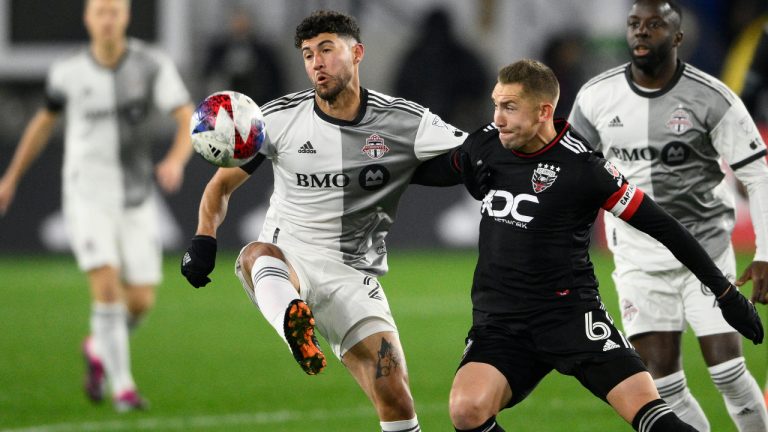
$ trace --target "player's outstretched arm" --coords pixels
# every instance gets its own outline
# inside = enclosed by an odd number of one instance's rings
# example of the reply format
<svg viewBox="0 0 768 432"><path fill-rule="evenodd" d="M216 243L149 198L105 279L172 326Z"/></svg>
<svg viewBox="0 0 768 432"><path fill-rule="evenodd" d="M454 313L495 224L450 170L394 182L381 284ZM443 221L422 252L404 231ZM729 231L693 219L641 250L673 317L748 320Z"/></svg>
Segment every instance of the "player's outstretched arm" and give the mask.
<svg viewBox="0 0 768 432"><path fill-rule="evenodd" d="M190 138L189 129L190 118L193 112L194 108L191 104L187 104L175 109L172 114L177 126L173 143L166 155L158 164L155 171L158 182L161 188L168 193L176 192L180 188L183 181L184 169L193 151Z"/></svg>
<svg viewBox="0 0 768 432"><path fill-rule="evenodd" d="M37 112L27 125L9 166L0 181L0 215L4 215L12 203L18 183L24 174L48 143L52 131L59 114L44 108Z"/></svg>
<svg viewBox="0 0 768 432"><path fill-rule="evenodd" d="M200 203L198 228L195 236L191 239L190 244L182 258L181 265L181 272L193 287L197 288L207 285L211 280L208 276L214 270L217 247L216 234L217 229L223 221L226 215L229 200L233 192L248 179L249 173L239 168L220 168L206 186Z"/></svg>
<svg viewBox="0 0 768 432"><path fill-rule="evenodd" d="M703 248L687 230L674 218L659 206L648 196L644 196L636 211L627 221L632 226L652 236L670 250L676 258L695 274L698 279L714 293L726 321L740 333L757 345L763 341L763 327L759 316L753 304L742 295L735 286L731 284L717 267Z"/></svg>
<svg viewBox="0 0 768 432"><path fill-rule="evenodd" d="M488 165L479 160L473 164L470 157L461 147L456 147L450 151L420 164L411 180L411 183L428 186L452 186L462 183L471 195L478 200L482 200L490 189L490 171Z"/></svg>

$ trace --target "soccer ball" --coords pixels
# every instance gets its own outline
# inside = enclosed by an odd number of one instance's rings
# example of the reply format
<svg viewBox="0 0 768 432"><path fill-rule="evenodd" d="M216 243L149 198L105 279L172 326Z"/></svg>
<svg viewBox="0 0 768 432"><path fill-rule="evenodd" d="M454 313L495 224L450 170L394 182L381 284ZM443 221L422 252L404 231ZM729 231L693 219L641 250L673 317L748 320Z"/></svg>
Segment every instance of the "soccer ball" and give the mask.
<svg viewBox="0 0 768 432"><path fill-rule="evenodd" d="M221 91L206 97L196 108L190 120L191 141L195 151L211 164L221 167L234 167L243 165L252 159L260 149L265 139L265 125L262 112L256 103L249 97L241 93L233 91Z"/></svg>

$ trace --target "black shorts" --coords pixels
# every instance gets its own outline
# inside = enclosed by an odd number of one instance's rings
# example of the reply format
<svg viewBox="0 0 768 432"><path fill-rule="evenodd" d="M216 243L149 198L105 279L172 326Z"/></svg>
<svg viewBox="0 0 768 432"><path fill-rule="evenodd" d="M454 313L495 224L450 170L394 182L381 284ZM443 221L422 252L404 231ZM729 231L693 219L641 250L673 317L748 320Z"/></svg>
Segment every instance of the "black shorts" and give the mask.
<svg viewBox="0 0 768 432"><path fill-rule="evenodd" d="M543 378L553 369L565 375L574 376L595 395L605 401L609 391L625 379L647 369L637 353L628 341L615 327L612 320L603 309L596 307L585 310L577 308L564 311L549 311L534 318L515 323L506 321L496 324L490 323L473 326L469 333L464 354L459 367L471 362L485 363L497 368L506 378L514 395L506 407L511 407L526 398Z"/></svg>

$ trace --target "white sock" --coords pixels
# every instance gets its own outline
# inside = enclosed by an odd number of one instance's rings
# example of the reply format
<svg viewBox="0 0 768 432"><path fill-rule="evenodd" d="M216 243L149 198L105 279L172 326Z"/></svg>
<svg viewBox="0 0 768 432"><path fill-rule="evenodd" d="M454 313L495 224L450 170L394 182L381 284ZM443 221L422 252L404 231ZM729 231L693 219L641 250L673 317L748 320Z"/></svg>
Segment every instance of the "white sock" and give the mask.
<svg viewBox="0 0 768 432"><path fill-rule="evenodd" d="M749 432L756 431L765 432L768 428L768 416L761 389L746 367L744 357L739 357L708 368L714 384L723 396L729 414L740 432Z"/></svg>
<svg viewBox="0 0 768 432"><path fill-rule="evenodd" d="M692 395L687 385L687 381L683 369L672 374L653 380L656 386L662 399L666 402L670 409L683 421L694 427L697 431L704 432L710 432L710 425L701 407L698 402Z"/></svg>
<svg viewBox="0 0 768 432"><path fill-rule="evenodd" d="M94 350L103 363L114 396L128 390L135 390L135 384L131 372L127 324L127 308L121 303L97 303L93 303L91 315L91 330Z"/></svg>
<svg viewBox="0 0 768 432"><path fill-rule="evenodd" d="M382 432L421 432L417 417L412 418L414 419L397 421L385 422L380 422Z"/></svg>
<svg viewBox="0 0 768 432"><path fill-rule="evenodd" d="M280 336L285 340L284 327L284 320L286 311L290 303L296 299L300 299L299 294L289 280L289 270L287 264L282 260L269 256L261 256L254 262L251 272L251 278L254 288L254 296L258 307L266 319L275 329Z"/></svg>

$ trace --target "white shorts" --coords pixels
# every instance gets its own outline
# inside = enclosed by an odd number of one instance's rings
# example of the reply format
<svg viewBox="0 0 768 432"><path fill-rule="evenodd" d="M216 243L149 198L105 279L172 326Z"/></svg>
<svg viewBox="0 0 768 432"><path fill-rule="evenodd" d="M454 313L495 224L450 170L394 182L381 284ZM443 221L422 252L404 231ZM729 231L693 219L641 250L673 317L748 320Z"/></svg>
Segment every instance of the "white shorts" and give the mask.
<svg viewBox="0 0 768 432"><path fill-rule="evenodd" d="M612 276L618 292L624 330L628 337L649 332L685 332L687 321L697 337L736 331L724 320L713 293L706 287L685 267L669 270L646 272L635 267L623 269L618 266ZM730 247L714 261L718 267L729 280L734 280L736 268L734 250Z"/></svg>
<svg viewBox="0 0 768 432"><path fill-rule="evenodd" d="M63 212L71 247L81 270L86 272L108 264L118 269L124 282L134 285L157 285L162 279L162 247L159 235L158 220L154 199L150 197L139 206L117 211L110 207L76 198L64 199Z"/></svg>
<svg viewBox="0 0 768 432"><path fill-rule="evenodd" d="M310 307L315 318L317 330L328 342L336 356L340 359L353 346L370 335L381 332L398 332L383 288L375 277L361 272L337 260L328 258L320 252L291 241L283 231L280 235L277 244L298 276L300 284L300 296ZM235 265L235 273L240 280L246 293L254 304L259 307L247 282L251 275L243 275L239 265L239 255Z"/></svg>

